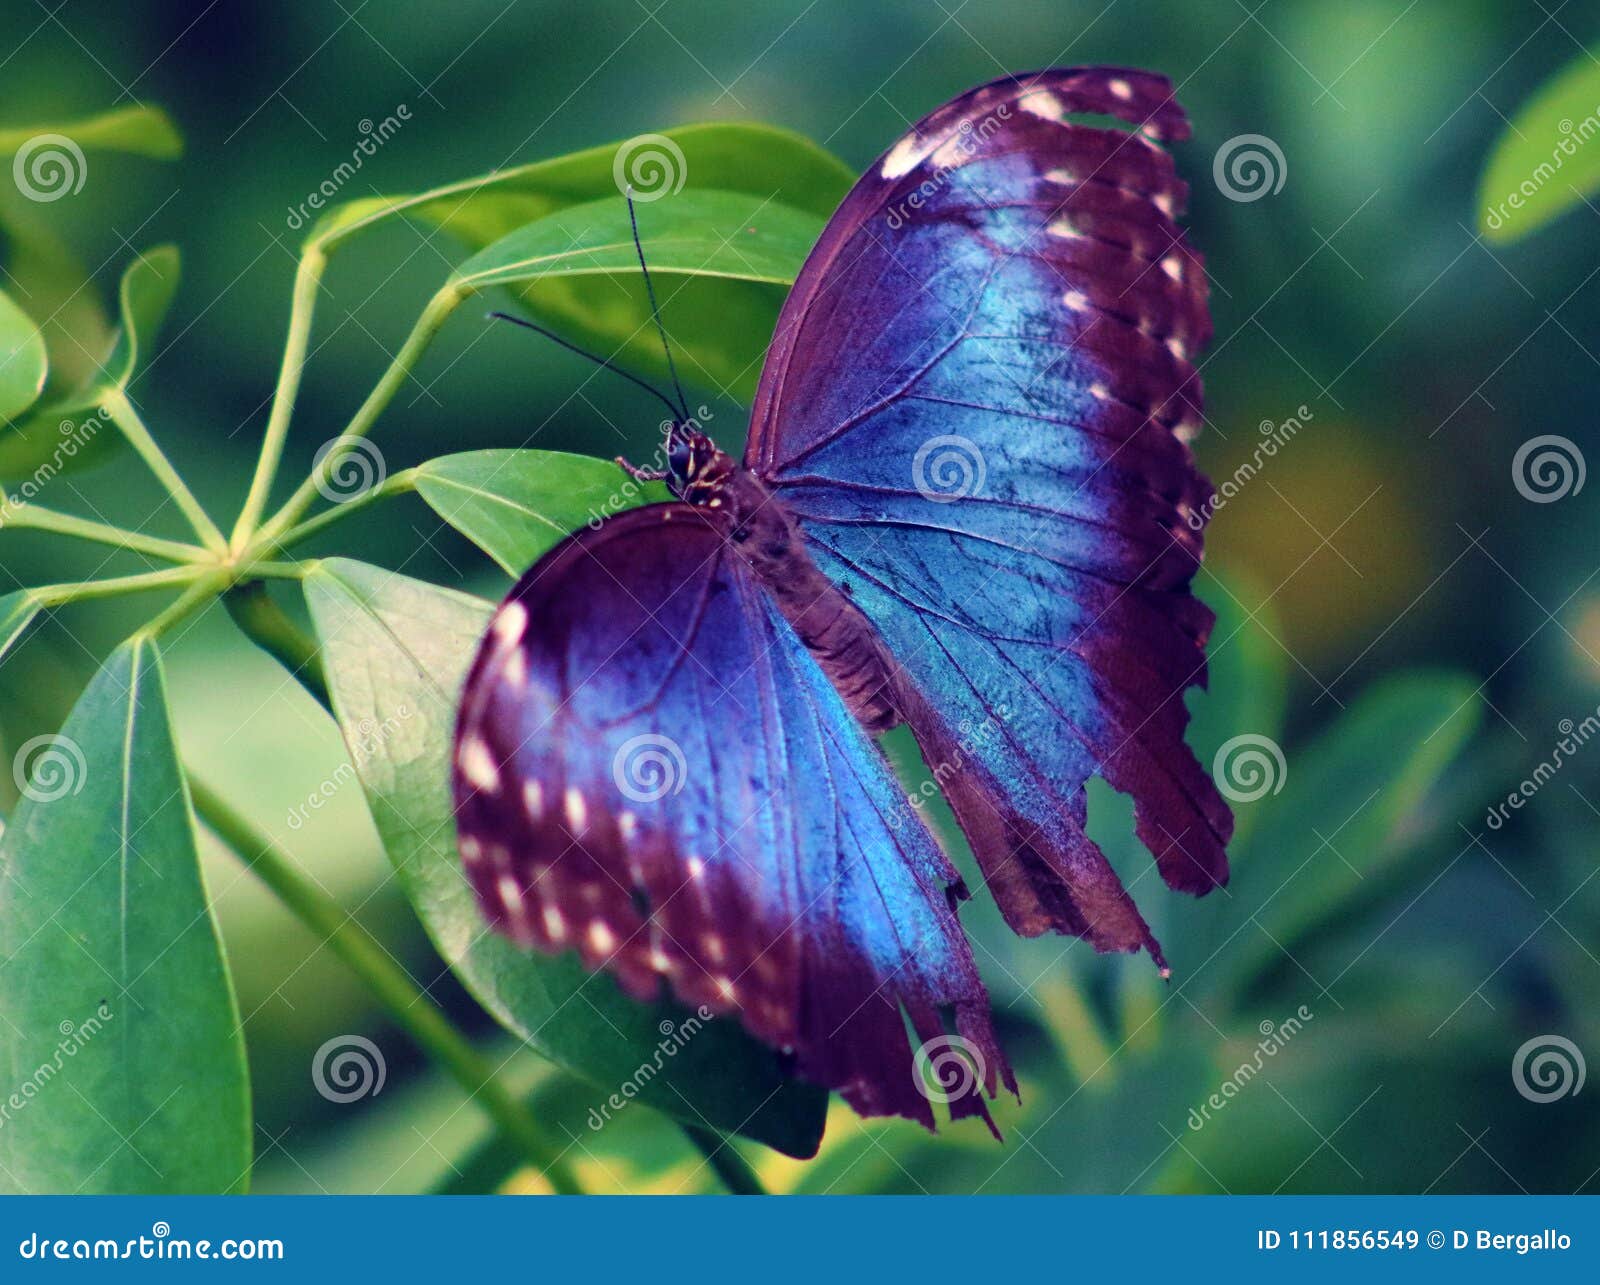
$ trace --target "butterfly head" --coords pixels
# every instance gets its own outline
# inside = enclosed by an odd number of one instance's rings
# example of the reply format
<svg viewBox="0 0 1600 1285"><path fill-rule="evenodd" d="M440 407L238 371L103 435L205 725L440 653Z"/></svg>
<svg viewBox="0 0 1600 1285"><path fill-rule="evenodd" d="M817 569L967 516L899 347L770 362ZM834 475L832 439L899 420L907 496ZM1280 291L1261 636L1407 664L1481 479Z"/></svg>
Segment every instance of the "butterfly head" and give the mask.
<svg viewBox="0 0 1600 1285"><path fill-rule="evenodd" d="M667 485L678 498L689 504L714 508L722 506L721 493L734 470L734 462L707 436L690 421L673 423L667 438Z"/></svg>

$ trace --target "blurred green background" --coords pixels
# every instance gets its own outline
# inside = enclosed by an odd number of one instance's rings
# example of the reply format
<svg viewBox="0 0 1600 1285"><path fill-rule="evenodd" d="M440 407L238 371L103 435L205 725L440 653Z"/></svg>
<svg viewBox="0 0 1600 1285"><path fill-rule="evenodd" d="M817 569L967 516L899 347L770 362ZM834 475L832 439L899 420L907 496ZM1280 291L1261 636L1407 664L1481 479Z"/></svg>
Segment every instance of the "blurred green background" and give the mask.
<svg viewBox="0 0 1600 1285"><path fill-rule="evenodd" d="M1600 336L1600 223L1591 204L1511 246L1481 240L1473 197L1486 156L1521 103L1600 38L1600 21L1577 5L1290 0L1230 4L865 0L363 3L50 5L0 3L0 128L70 118L138 100L166 107L188 140L176 163L95 153L83 191L46 207L16 207L70 245L105 301L135 250L172 240L185 252L184 290L134 398L212 512L231 515L244 495L276 372L299 231L292 213L376 122L406 106L410 117L339 194L342 199L414 189L699 119L759 119L802 131L861 168L927 109L1000 72L1060 63L1119 62L1167 72L1196 125L1178 160L1192 186L1190 236L1208 258L1217 338L1205 364L1209 425L1196 450L1218 481L1252 454L1261 424L1310 411L1306 426L1214 519L1202 592L1223 613L1213 695L1195 701L1201 753L1242 732L1274 737L1288 752L1284 792L1243 807L1237 894L1194 908L1143 882L1178 976L1162 989L1139 961L1096 959L1081 945L1010 942L983 905L967 913L1024 1081L1024 1106L1003 1110L1004 1148L969 1123L931 1140L911 1125L859 1126L842 1110L813 1165L753 1157L774 1185L854 1191L1592 1191L1600 1158L1600 1090L1535 1103L1516 1091L1512 1061L1527 1039L1555 1033L1600 1056L1600 748L1579 753L1503 830L1487 830L1484 811L1551 755L1563 718L1579 722L1600 703L1600 577L1593 537L1597 487L1535 505L1513 486L1512 456L1532 436L1558 432L1590 452ZM257 1190L410 1190L509 1184L471 1109L388 1028L355 982L225 857L208 865L241 995L257 1097ZM393 885L354 787L301 829L288 812L338 766L343 749L325 716L219 619L207 619L170 660L184 744L492 1047L497 1036L436 961ZM658 413L625 384L464 308L386 415L378 436L391 471L449 451L504 445L648 456ZM343 425L459 252L446 235L392 225L341 255L320 309L289 474ZM600 1189L710 1189L676 1132L640 1108L595 1134L583 1124L594 1090L549 1078L531 1059L511 1063ZM0 732L7 749L58 724L100 657L146 614L139 605L58 613L0 671ZM505 585L485 559L412 499L341 526L326 548L492 595ZM312 1091L311 1051L340 1031L367 1031L387 1052L391 1082L376 1100L337 1108ZM126 456L52 484L52 505L141 522L157 493ZM1217 150L1239 134L1267 135L1286 161L1282 190L1248 203L1227 199L1211 176ZM101 554L10 531L0 541L0 589L97 573ZM1201 1128L1190 1117L1302 1005L1315 1015ZM1095 825L1113 851L1127 848L1120 799L1095 795ZM717 403L721 444L736 448L740 408Z"/></svg>

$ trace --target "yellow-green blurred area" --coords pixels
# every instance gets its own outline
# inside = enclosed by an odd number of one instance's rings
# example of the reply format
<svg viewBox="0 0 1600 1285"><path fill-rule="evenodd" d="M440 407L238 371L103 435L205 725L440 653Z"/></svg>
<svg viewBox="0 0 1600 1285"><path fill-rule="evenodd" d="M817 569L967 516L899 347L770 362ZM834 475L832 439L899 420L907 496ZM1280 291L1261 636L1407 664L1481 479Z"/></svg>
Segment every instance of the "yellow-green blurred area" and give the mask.
<svg viewBox="0 0 1600 1285"><path fill-rule="evenodd" d="M1189 227L1211 275L1216 338L1203 364L1208 422L1195 450L1215 483L1245 475L1213 517L1199 589L1219 612L1212 695L1191 699L1205 762L1233 735L1266 735L1285 750L1284 790L1239 806L1238 885L1198 906L1165 891L1132 841L1126 799L1092 790L1090 822L1161 934L1176 976L1161 984L1147 960L1096 958L1080 943L1014 940L980 892L965 914L1024 1093L996 1109L1004 1144L970 1121L932 1136L905 1122L864 1124L836 1101L820 1158L803 1164L740 1145L770 1187L806 1191L1593 1191L1600 1154L1600 1090L1536 1099L1518 1088L1518 1050L1551 1034L1600 1060L1600 746L1579 749L1497 828L1484 820L1600 702L1600 485L1531 501L1513 473L1519 447L1553 433L1594 459L1600 363L1600 227L1592 193L1524 237L1483 236L1478 183L1510 117L1600 40L1600 15L1576 5L1386 0L1050 0L772 0L527 0L91 5L0 1L0 131L158 103L186 140L177 160L91 150L82 189L42 204L0 173L1 284L95 348L133 253L166 241L182 246L185 282L131 395L205 505L220 518L238 511L266 422L308 199L385 119L402 121L337 187L336 202L406 191L699 120L764 120L803 132L860 170L925 111L982 80L1043 65L1112 62L1171 76L1196 132L1175 150L1191 189ZM245 1021L257 1114L256 1191L538 1190L452 1081L430 1068L357 983L230 855L205 857ZM305 814L345 758L338 732L313 701L213 611L169 650L182 748L495 1055L596 1191L711 1191L718 1183L671 1123L635 1104L593 1129L589 1111L610 1091L555 1074L483 1016L434 954L396 887L353 780ZM390 473L450 451L520 446L647 459L661 415L637 389L469 307L455 316L375 433ZM461 252L445 233L397 220L341 251L323 291L286 468L293 482L357 407ZM100 659L149 613L143 601L54 612L0 668L0 742L6 751L58 725ZM507 582L481 554L410 497L352 518L316 547L495 596ZM126 451L50 481L49 505L180 537L179 516ZM138 557L0 529L0 590L147 568ZM312 1054L341 1032L363 1032L385 1050L389 1078L380 1096L341 1106L314 1091ZM1241 135L1264 135L1281 154L1281 188L1232 200L1213 165ZM83 288L36 267L19 294L20 227L37 229L88 277ZM744 411L712 387L691 387L724 447L737 448ZM1258 445L1289 418L1299 429L1264 460Z"/></svg>

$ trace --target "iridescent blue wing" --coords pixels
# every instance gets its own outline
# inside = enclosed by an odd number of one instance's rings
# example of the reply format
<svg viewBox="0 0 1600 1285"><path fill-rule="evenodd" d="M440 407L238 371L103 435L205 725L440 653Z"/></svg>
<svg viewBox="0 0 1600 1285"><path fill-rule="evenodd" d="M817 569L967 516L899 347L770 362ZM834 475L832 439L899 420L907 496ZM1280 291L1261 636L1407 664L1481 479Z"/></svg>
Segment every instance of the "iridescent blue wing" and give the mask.
<svg viewBox="0 0 1600 1285"><path fill-rule="evenodd" d="M1203 683L1210 614L1188 591L1201 551L1201 505L1207 489L1187 445L1201 423L1200 387L1191 359L1210 335L1203 264L1174 222L1187 193L1160 141L1188 134L1165 78L1127 69L1067 69L994 82L934 112L876 163L841 206L805 267L782 313L757 397L746 461L796 514L818 565L851 593L911 678L901 709L939 775L1007 919L1019 932L1068 931L1107 949L1158 948L1117 876L1085 833L1085 780L1096 773L1134 799L1137 830L1170 886L1199 894L1225 881L1231 815L1184 741L1186 687ZM1076 123L1080 113L1108 113L1134 130ZM971 745L961 727L994 729Z"/></svg>
<svg viewBox="0 0 1600 1285"><path fill-rule="evenodd" d="M457 728L455 788L461 851L481 905L494 927L526 946L553 952L575 947L589 967L609 969L636 997L654 996L665 982L682 1002L737 1015L752 1034L791 1055L800 1075L841 1092L859 1112L934 1121L906 1033L906 1016L921 1042L941 1039L948 1016L980 1071L941 1096L955 1115L987 1114L983 1092L1014 1083L991 1032L988 1000L953 908L963 891L956 872L910 808L880 754L723 537L690 506L673 503L634 509L572 536L534 565L501 606L468 679Z"/></svg>

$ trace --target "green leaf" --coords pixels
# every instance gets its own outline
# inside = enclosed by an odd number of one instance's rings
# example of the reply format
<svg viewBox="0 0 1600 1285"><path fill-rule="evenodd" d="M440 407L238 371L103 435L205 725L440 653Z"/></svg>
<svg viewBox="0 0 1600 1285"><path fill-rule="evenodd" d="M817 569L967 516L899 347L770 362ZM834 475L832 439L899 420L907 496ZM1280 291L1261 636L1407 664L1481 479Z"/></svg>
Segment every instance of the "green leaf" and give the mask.
<svg viewBox="0 0 1600 1285"><path fill-rule="evenodd" d="M313 229L307 246L326 251L347 237L398 214L414 217L451 233L473 250L481 250L524 226L574 206L620 195L619 176L640 191L639 223L645 241L673 218L672 207L703 190L743 193L759 202L773 201L815 218L799 257L809 250L823 221L839 205L856 176L840 160L800 135L766 125L722 123L690 126L604 146L439 187L417 195L363 200L330 211ZM779 287L718 278L679 279L664 292L663 313L687 379L749 403L784 293ZM666 364L649 322L648 303L636 273L621 278L552 276L516 289L523 305L539 320L585 346L596 347L660 378ZM651 200L656 191L671 192L681 177L683 190ZM663 158L666 168L650 169L651 156ZM664 188L649 183L655 175L669 180Z"/></svg>
<svg viewBox="0 0 1600 1285"><path fill-rule="evenodd" d="M21 590L0 596L0 660L5 656L41 609L42 604L31 590ZM7 501L0 498L0 514Z"/></svg>
<svg viewBox="0 0 1600 1285"><path fill-rule="evenodd" d="M1322 736L1286 755L1281 791L1250 805L1260 811L1248 849L1226 894L1208 898L1236 931L1202 980L1225 994L1238 994L1314 930L1347 914L1352 901L1368 896L1398 874L1403 860L1418 849L1421 803L1478 725L1481 709L1472 680L1449 672L1415 671L1373 684Z"/></svg>
<svg viewBox="0 0 1600 1285"><path fill-rule="evenodd" d="M146 156L158 159L173 159L181 155L183 148L181 135L165 112L151 105L134 105L67 122L48 122L29 126L0 129L0 153L16 152L41 135L63 135L84 150L105 150Z"/></svg>
<svg viewBox="0 0 1600 1285"><path fill-rule="evenodd" d="M509 574L516 577L570 533L619 509L671 497L662 483L636 483L614 463L580 455L548 451L499 449L460 453L431 460L415 469L416 490L441 518L486 552Z"/></svg>
<svg viewBox="0 0 1600 1285"><path fill-rule="evenodd" d="M1538 90L1508 123L1491 152L1480 181L1477 202L1479 228L1487 239L1503 243L1517 240L1546 225L1600 189L1600 67L1593 53L1584 52Z"/></svg>
<svg viewBox="0 0 1600 1285"><path fill-rule="evenodd" d="M0 290L0 423L13 419L33 404L43 389L47 372L47 357L44 339L37 326L4 290Z"/></svg>
<svg viewBox="0 0 1600 1285"><path fill-rule="evenodd" d="M452 183L413 195L362 199L332 209L313 226L306 244L326 251L349 236L399 214L419 218L450 233L477 250L521 226L568 207L619 193L616 172L618 154L636 140L627 140ZM798 133L762 124L712 123L667 130L663 135L683 156L681 171L686 190L705 188L749 193L762 198L774 198L823 218L833 212L856 177L843 162ZM623 156L643 160L637 149Z"/></svg>
<svg viewBox="0 0 1600 1285"><path fill-rule="evenodd" d="M636 1086L638 1100L691 1123L738 1131L789 1154L810 1155L820 1138L827 1095L781 1076L777 1057L727 1021L711 1021L669 1059L659 1055L664 1023L683 1019L680 1009L632 1003L607 976L587 974L574 954L556 958L521 951L486 929L460 865L449 791L450 757L459 688L490 616L491 604L353 561L328 560L311 569L304 581L312 622L320 641L333 702L384 845L405 891L443 957L483 1005L509 1030L597 1086L596 1106L626 1083ZM653 1069L648 1078L636 1075L645 1063Z"/></svg>
<svg viewBox="0 0 1600 1285"><path fill-rule="evenodd" d="M113 654L82 696L58 738L31 748L32 781L0 844L0 983L7 1019L0 1023L0 1074L12 1098L0 1135L0 1189L13 1192L216 1193L244 1190L251 1160L250 1103L240 1019L200 872L186 788L169 724L161 665L153 643L134 639Z"/></svg>
<svg viewBox="0 0 1600 1285"><path fill-rule="evenodd" d="M119 325L106 360L80 387L62 397L35 407L27 417L0 429L0 482L27 478L42 468L51 476L91 461L119 439L100 412L108 397L127 388L150 353L178 287L181 275L181 260L177 247L164 244L141 254L123 273L119 286Z"/></svg>
<svg viewBox="0 0 1600 1285"><path fill-rule="evenodd" d="M660 312L687 380L750 401L782 302L822 229L823 218L772 199L739 192L688 190L640 209L640 241L660 298ZM470 257L457 271L456 280L465 287L515 286L524 305L538 318L579 345L659 372L665 359L652 325L625 201L616 196L559 211L507 234Z"/></svg>

